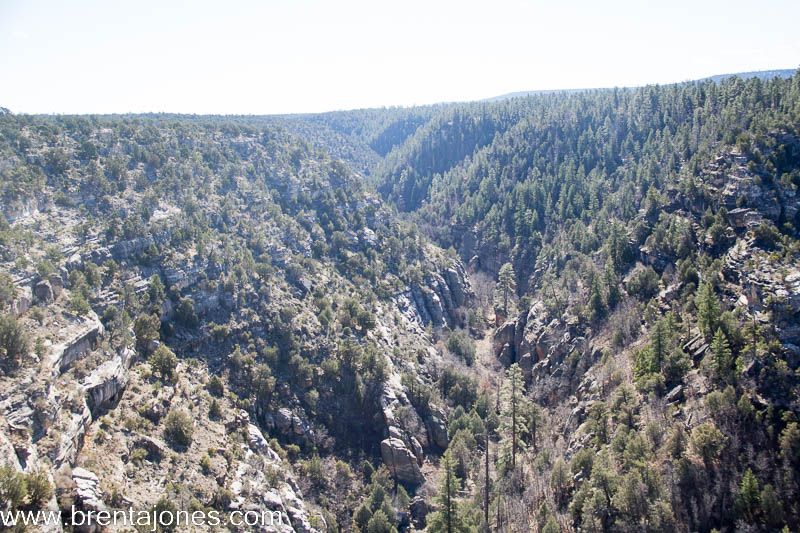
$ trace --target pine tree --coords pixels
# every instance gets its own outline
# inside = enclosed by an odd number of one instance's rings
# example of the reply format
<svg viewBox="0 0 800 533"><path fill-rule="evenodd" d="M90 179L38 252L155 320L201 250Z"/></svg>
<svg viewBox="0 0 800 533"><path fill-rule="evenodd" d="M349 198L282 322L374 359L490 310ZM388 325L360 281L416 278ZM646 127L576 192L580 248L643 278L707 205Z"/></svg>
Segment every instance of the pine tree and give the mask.
<svg viewBox="0 0 800 533"><path fill-rule="evenodd" d="M502 296L503 308L503 315L507 317L508 311L509 296L516 290L516 275L511 263L506 263L499 269L497 289Z"/></svg>
<svg viewBox="0 0 800 533"><path fill-rule="evenodd" d="M698 289L695 299L695 305L697 309L698 324L702 333L706 339L711 339L716 329L720 314L720 306L712 285L707 282L703 282Z"/></svg>
<svg viewBox="0 0 800 533"><path fill-rule="evenodd" d="M428 530L434 533L450 533L465 532L469 530L465 525L457 499L459 484L459 479L455 472L455 463L448 449L443 456L441 463L442 471L439 491L436 497L436 502L439 508L429 519Z"/></svg>
<svg viewBox="0 0 800 533"><path fill-rule="evenodd" d="M659 320L653 329L653 336L651 345L653 353L653 367L651 370L654 372L660 372L664 365L664 361L667 357L667 353L669 349L669 342L667 330L667 325L664 320Z"/></svg>
<svg viewBox="0 0 800 533"><path fill-rule="evenodd" d="M527 428L534 451L538 451L538 444L537 444L539 428L542 422L542 411L539 406L532 402L529 402L528 407L528 411L526 414Z"/></svg>
<svg viewBox="0 0 800 533"><path fill-rule="evenodd" d="M510 457L510 464L511 470L516 469L516 460L518 451L523 447L522 437L526 430L524 415L529 412L529 403L525 395L524 377L519 365L515 363L506 371L506 378L501 389L501 419L500 430L503 437L503 445L502 456L506 462Z"/></svg>
<svg viewBox="0 0 800 533"><path fill-rule="evenodd" d="M719 327L715 333L710 347L712 360L711 369L713 374L716 379L722 382L726 382L731 378L733 361L732 354L727 338Z"/></svg>
<svg viewBox="0 0 800 533"><path fill-rule="evenodd" d="M589 308L590 320L593 321L598 320L604 317L606 310L597 276L593 276L590 285Z"/></svg>
<svg viewBox="0 0 800 533"><path fill-rule="evenodd" d="M760 506L760 498L759 485L758 481L750 468L748 468L745 473L741 481L737 501L740 515L749 523L754 523L755 518Z"/></svg>
<svg viewBox="0 0 800 533"><path fill-rule="evenodd" d="M613 262L607 260L605 267L603 280L607 290L607 306L609 310L613 310L621 299L617 276L614 267Z"/></svg>

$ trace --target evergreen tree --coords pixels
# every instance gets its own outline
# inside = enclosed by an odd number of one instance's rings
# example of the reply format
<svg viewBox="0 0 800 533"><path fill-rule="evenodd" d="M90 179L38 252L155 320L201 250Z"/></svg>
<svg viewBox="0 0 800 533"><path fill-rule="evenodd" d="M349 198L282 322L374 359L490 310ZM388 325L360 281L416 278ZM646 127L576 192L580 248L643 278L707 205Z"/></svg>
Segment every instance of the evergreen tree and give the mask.
<svg viewBox="0 0 800 533"><path fill-rule="evenodd" d="M431 515L427 529L433 533L451 533L466 532L470 530L465 524L457 498L460 481L455 472L455 463L448 449L442 457L441 466L441 480L439 490L435 500L439 509Z"/></svg>
<svg viewBox="0 0 800 533"><path fill-rule="evenodd" d="M661 371L668 352L668 333L666 320L662 319L657 321L653 329L651 346L653 359L652 364L652 371L657 372Z"/></svg>
<svg viewBox="0 0 800 533"><path fill-rule="evenodd" d="M497 288L502 300L503 316L508 316L508 310L509 298L516 289L516 275L513 267L511 263L506 263L499 269Z"/></svg>
<svg viewBox="0 0 800 533"><path fill-rule="evenodd" d="M695 299L695 305L697 309L697 315L699 328L706 339L711 339L716 329L720 314L720 306L712 285L707 282L703 282L698 289Z"/></svg>
<svg viewBox="0 0 800 533"><path fill-rule="evenodd" d="M514 363L506 372L506 378L501 389L501 408L500 430L502 437L502 449L501 454L504 462L513 471L516 467L518 451L523 447L522 437L526 431L524 415L530 410L528 400L525 396L524 376L518 364Z"/></svg>
<svg viewBox="0 0 800 533"><path fill-rule="evenodd" d="M396 533L397 531L395 527L391 523L384 510L379 508L371 517L368 522L366 529L366 533Z"/></svg>
<svg viewBox="0 0 800 533"><path fill-rule="evenodd" d="M760 503L760 498L759 485L758 481L750 468L748 468L741 480L737 502L739 513L748 523L754 523L756 515L759 509Z"/></svg>
<svg viewBox="0 0 800 533"><path fill-rule="evenodd" d="M604 283L607 289L607 306L610 312L616 307L621 297L616 273L612 262L608 261L605 266L604 275Z"/></svg>
<svg viewBox="0 0 800 533"><path fill-rule="evenodd" d="M711 355L711 372L715 379L721 382L728 382L732 376L732 371L733 359L731 350L727 338L719 327L715 333L710 347Z"/></svg>
<svg viewBox="0 0 800 533"><path fill-rule="evenodd" d="M606 309L603 300L600 284L597 279L597 276L593 276L590 284L589 303L589 316L591 321L599 320L605 316Z"/></svg>

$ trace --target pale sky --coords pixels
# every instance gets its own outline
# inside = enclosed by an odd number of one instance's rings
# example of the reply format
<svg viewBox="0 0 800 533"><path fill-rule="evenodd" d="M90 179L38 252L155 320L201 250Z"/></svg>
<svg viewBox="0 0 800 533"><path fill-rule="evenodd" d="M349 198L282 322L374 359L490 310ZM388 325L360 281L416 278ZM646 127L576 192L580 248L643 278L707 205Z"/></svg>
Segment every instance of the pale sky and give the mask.
<svg viewBox="0 0 800 533"><path fill-rule="evenodd" d="M510 0L409 0L386 2L375 0L280 0L167 2L163 0L114 1L76 0L65 2L38 0L0 0L0 105L16 112L47 113L174 112L187 113L258 114L318 111L479 99L524 90L625 86L681 81L723 73L796 67L800 66L800 0L540 1Z"/></svg>

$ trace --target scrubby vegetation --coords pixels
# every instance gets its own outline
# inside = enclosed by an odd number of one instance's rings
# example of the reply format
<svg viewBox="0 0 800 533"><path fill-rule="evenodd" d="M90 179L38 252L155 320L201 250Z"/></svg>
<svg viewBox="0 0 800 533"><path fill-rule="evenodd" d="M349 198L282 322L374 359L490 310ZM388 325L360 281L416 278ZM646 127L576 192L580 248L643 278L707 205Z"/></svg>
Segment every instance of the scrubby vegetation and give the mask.
<svg viewBox="0 0 800 533"><path fill-rule="evenodd" d="M162 508L173 498L200 508L230 509L249 488L285 503L301 491L310 512L288 518L331 531L388 532L427 527L429 531L683 531L796 529L800 523L799 303L800 299L800 75L785 79L708 81L667 86L547 94L489 102L286 117L187 117L166 115L73 117L0 116L0 192L4 214L0 221L0 360L15 437L42 448L43 465L84 461L70 439L53 438L91 415L93 425L83 449L123 444L125 461L161 477L195 469L145 502ZM7 508L35 506L51 498L45 484L9 469L0 473ZM117 418L112 407L127 394L140 402ZM128 469L126 483L144 483Z"/></svg>

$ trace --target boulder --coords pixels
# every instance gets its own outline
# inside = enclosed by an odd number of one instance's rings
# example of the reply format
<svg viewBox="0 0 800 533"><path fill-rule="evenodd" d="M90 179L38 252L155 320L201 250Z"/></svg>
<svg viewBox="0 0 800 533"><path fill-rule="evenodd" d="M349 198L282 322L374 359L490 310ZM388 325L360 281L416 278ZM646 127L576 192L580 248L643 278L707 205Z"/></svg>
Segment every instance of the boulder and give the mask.
<svg viewBox="0 0 800 533"><path fill-rule="evenodd" d="M272 463L280 463L280 458L276 452L272 449L259 428L252 424L248 424L248 439L250 448L255 452L267 457Z"/></svg>
<svg viewBox="0 0 800 533"><path fill-rule="evenodd" d="M128 366L135 353L128 347L113 359L102 364L90 374L83 384L87 394L87 403L94 416L99 411L112 406L119 398L129 381Z"/></svg>
<svg viewBox="0 0 800 533"><path fill-rule="evenodd" d="M64 279L60 274L54 273L49 276L48 280L50 284L53 294L53 300L58 299L62 292L64 288Z"/></svg>
<svg viewBox="0 0 800 533"><path fill-rule="evenodd" d="M103 501L103 496L98 477L90 471L80 467L75 467L72 472L72 478L75 485L76 500L84 510L103 511L108 509Z"/></svg>
<svg viewBox="0 0 800 533"><path fill-rule="evenodd" d="M33 285L33 295L37 303L42 304L48 304L54 302L54 292L51 284L49 280L40 280Z"/></svg>
<svg viewBox="0 0 800 533"><path fill-rule="evenodd" d="M302 418L287 408L280 408L275 415L275 424L278 430L287 436L292 436L304 438L309 437L312 432L308 423Z"/></svg>
<svg viewBox="0 0 800 533"><path fill-rule="evenodd" d="M677 385L667 393L664 400L668 403L674 403L683 400L684 396L684 390L682 385Z"/></svg>
<svg viewBox="0 0 800 533"><path fill-rule="evenodd" d="M416 485L423 483L425 479L422 473L416 456L401 439L391 437L381 441L381 455L384 463L395 478L401 481Z"/></svg>
<svg viewBox="0 0 800 533"><path fill-rule="evenodd" d="M31 289L28 285L18 288L16 296L11 303L11 313L16 316L20 316L29 310L33 302L33 294Z"/></svg>
<svg viewBox="0 0 800 533"><path fill-rule="evenodd" d="M496 330L492 340L493 351L496 357L502 358L504 350L508 352L506 356L510 360L503 363L508 366L514 362L514 352L513 347L516 335L517 322L516 318L505 322Z"/></svg>
<svg viewBox="0 0 800 533"><path fill-rule="evenodd" d="M447 417L443 410L436 406L431 406L429 415L426 420L426 427L429 437L429 441L435 444L442 449L446 449L449 443L449 439L447 425Z"/></svg>
<svg viewBox="0 0 800 533"><path fill-rule="evenodd" d="M412 523L416 529L421 530L426 527L426 520L430 509L428 503L421 497L417 496L410 502L409 509Z"/></svg>

